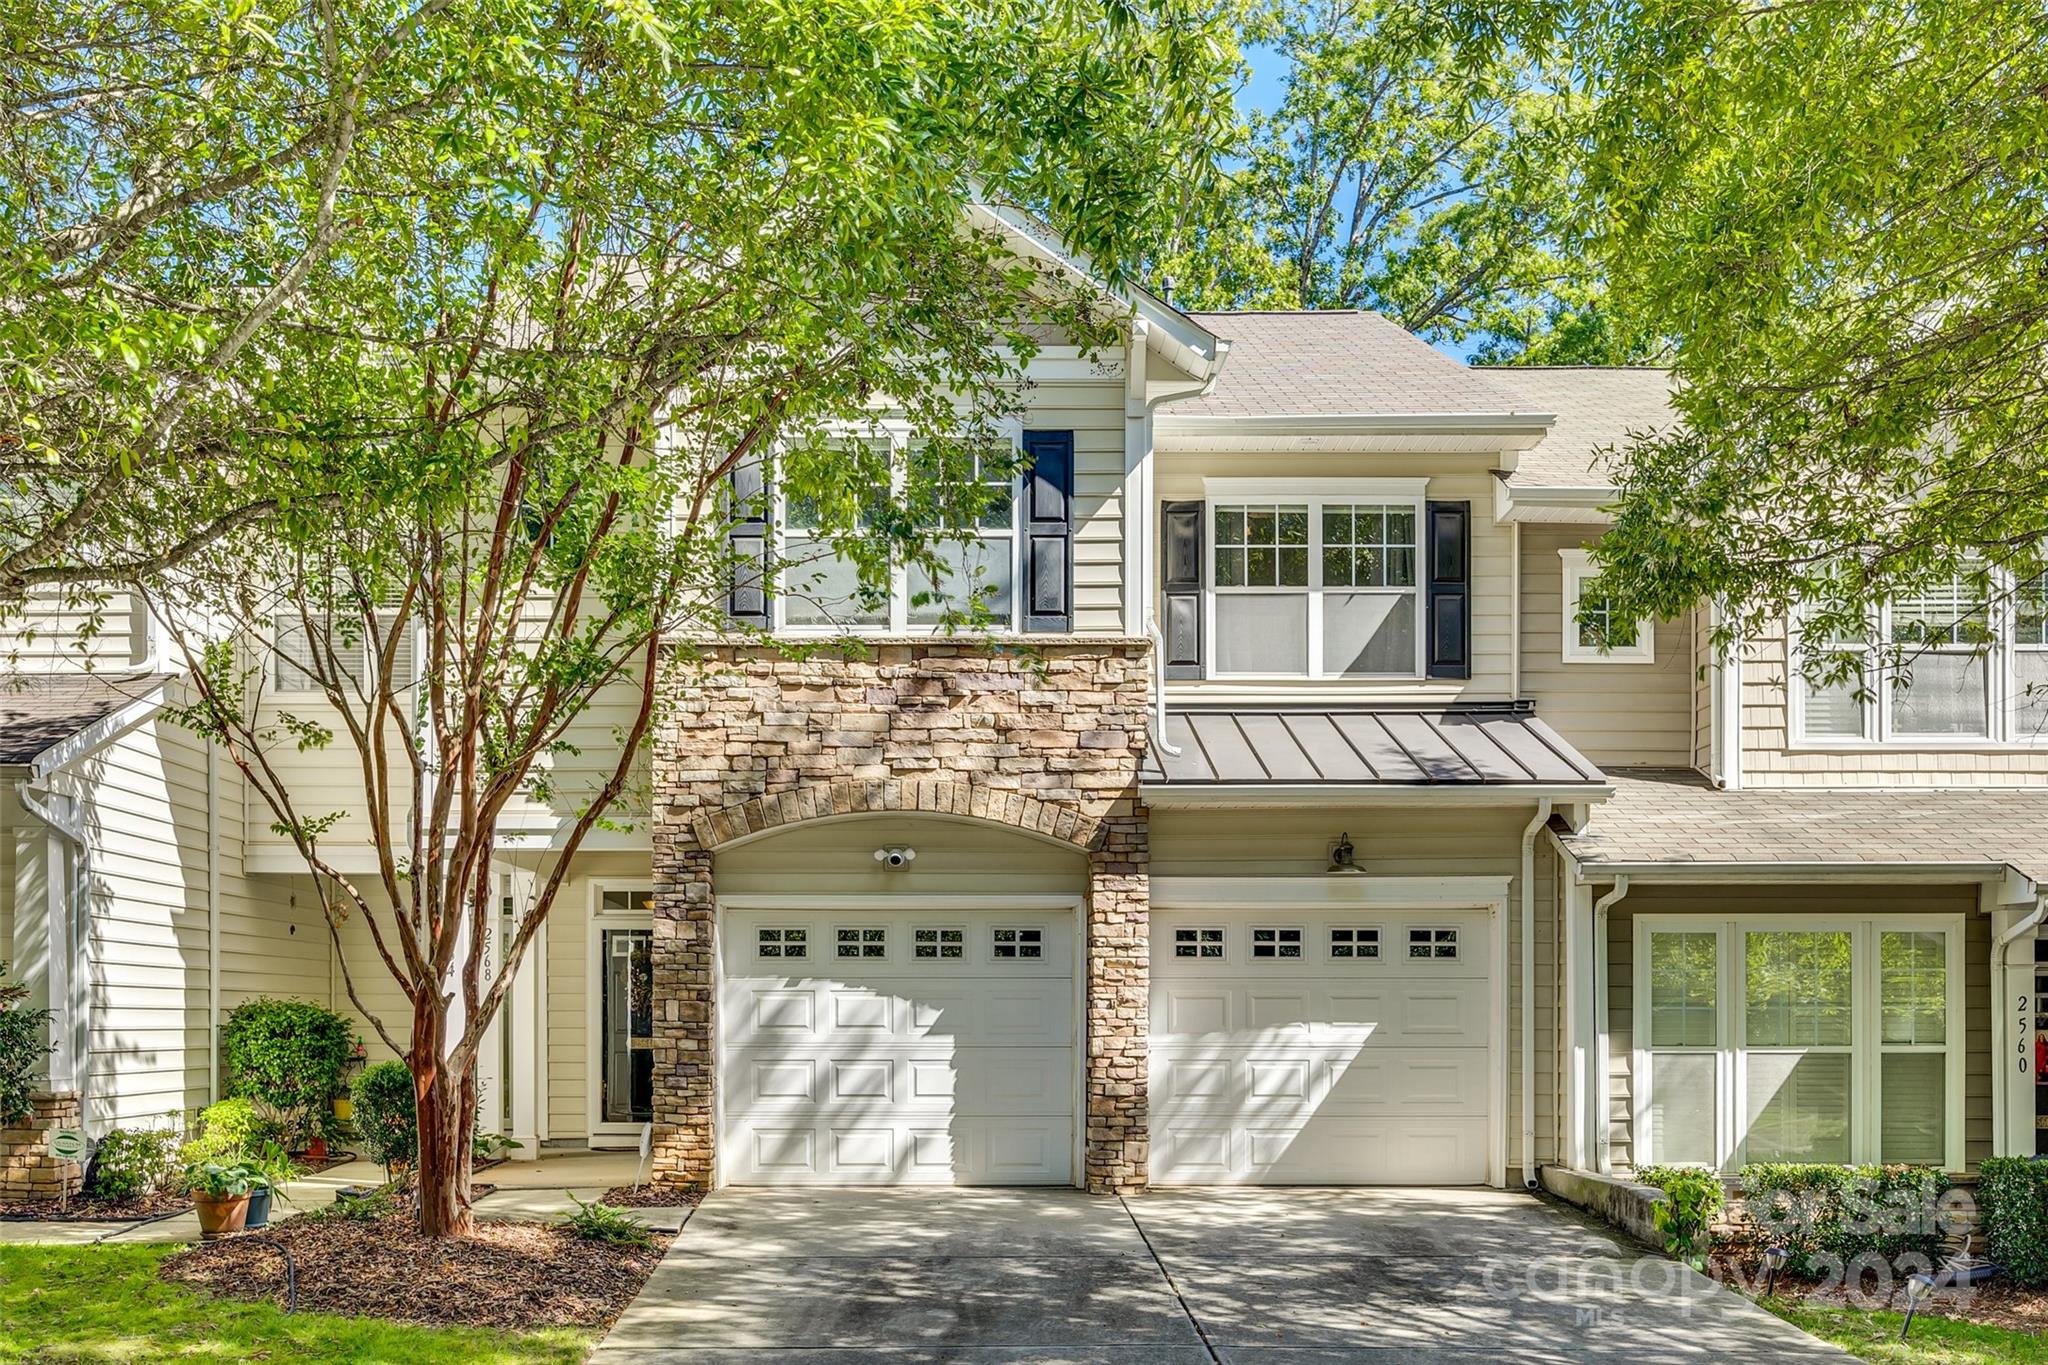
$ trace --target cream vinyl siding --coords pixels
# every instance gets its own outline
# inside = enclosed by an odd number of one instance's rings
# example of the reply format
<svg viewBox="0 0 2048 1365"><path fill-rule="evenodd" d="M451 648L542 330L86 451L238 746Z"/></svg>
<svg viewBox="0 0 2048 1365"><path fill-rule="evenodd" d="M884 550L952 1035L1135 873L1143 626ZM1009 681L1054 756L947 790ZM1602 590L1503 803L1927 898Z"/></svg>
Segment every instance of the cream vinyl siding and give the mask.
<svg viewBox="0 0 2048 1365"><path fill-rule="evenodd" d="M500 819L500 828L555 830L568 827L613 773L621 740L632 724L641 699L638 682L622 680L603 687L565 733L566 751L541 755L534 768L553 787L545 803L523 793L507 805ZM588 842L602 848L618 841L646 845L644 822L649 809L650 749L643 743L624 790L608 812L608 819L640 826L630 834L593 830ZM680 687L686 691L690 681L686 678L668 684L662 695L671 697ZM665 703L658 699L656 721Z"/></svg>
<svg viewBox="0 0 2048 1365"><path fill-rule="evenodd" d="M1520 833L1534 814L1534 806L1501 811L1470 808L1440 811L1392 806L1350 811L1254 810L1201 811L1153 810L1151 826L1151 872L1153 876L1317 877L1323 874L1331 842L1348 831L1356 847L1358 861L1373 876L1505 875L1511 878L1508 896L1507 958L1500 970L1507 984L1507 1095L1504 1109L1494 1105L1495 1121L1505 1127L1509 1185L1520 1181L1521 1021ZM1540 837L1536 846L1535 901L1536 1059L1535 1119L1537 1163L1554 1161L1559 1123L1557 1056L1556 854Z"/></svg>
<svg viewBox="0 0 2048 1365"><path fill-rule="evenodd" d="M1168 689L1187 699L1297 701L1340 698L1363 701L1440 705L1463 701L1509 700L1512 626L1510 611L1511 529L1493 522L1492 510L1497 480L1490 471L1497 459L1491 455L1268 452L1236 454L1160 451L1155 455L1157 496L1161 503L1204 499L1206 478L1427 478L1427 500L1469 500L1473 506L1471 529L1472 677L1467 680L1325 680L1277 683L1230 680L1174 681ZM1204 519L1204 553L1213 553L1214 522ZM1154 616L1163 616L1156 581L1152 586Z"/></svg>
<svg viewBox="0 0 2048 1365"><path fill-rule="evenodd" d="M1563 662L1564 566L1560 552L1588 547L1585 528L1528 523L1521 531L1522 693L1536 702L1537 714L1597 765L1683 767L1696 762L1694 737L1696 718L1694 625L1691 617L1655 624L1653 662Z"/></svg>
<svg viewBox="0 0 2048 1365"><path fill-rule="evenodd" d="M1781 624L1764 637L1745 643L1742 673L1742 759L1744 783L1753 786L1849 785L1868 786L1927 785L2048 786L2048 744L2029 746L1966 741L1943 747L1914 747L1911 743L1861 744L1846 746L1798 742L1792 733L1788 704L1786 635Z"/></svg>
<svg viewBox="0 0 2048 1365"><path fill-rule="evenodd" d="M66 606L59 590L38 589L30 591L21 613L0 616L0 671L35 673L74 672L87 668L101 672L122 672L141 667L148 654L148 622L146 614L128 593L112 593L96 614L91 606Z"/></svg>
<svg viewBox="0 0 2048 1365"><path fill-rule="evenodd" d="M1086 891L1086 859L1080 852L990 824L925 816L885 815L805 822L717 854L713 873L718 894L921 894L1081 896ZM900 846L914 848L917 858L906 868L890 869L872 856L878 848Z"/></svg>
<svg viewBox="0 0 2048 1365"><path fill-rule="evenodd" d="M80 797L92 841L90 925L86 967L91 1012L87 1122L94 1129L143 1122L202 1106L208 1099L207 765L205 747L195 736L158 715L66 769L57 786ZM246 830L240 774L224 756L218 762L221 1012L260 994L328 1003L328 939L317 911L282 878L249 877L242 872Z"/></svg>
<svg viewBox="0 0 2048 1365"><path fill-rule="evenodd" d="M1609 912L1610 1114L1611 1158L1617 1169L1633 1165L1633 1027L1635 914L1699 914L1704 921L1782 914L1794 919L1833 915L1869 917L1954 912L1964 913L1963 986L1965 1004L1963 1125L1965 1162L1971 1170L1992 1153L1992 1133L1989 954L1990 918L1978 912L1979 889L1974 885L1903 889L1866 885L1759 887L1636 887Z"/></svg>
<svg viewBox="0 0 2048 1365"><path fill-rule="evenodd" d="M589 1135L592 1066L589 1019L592 988L588 942L594 886L600 883L614 891L654 885L647 855L619 853L580 857L548 916L540 997L544 1019L547 1089L545 1119L548 1139L576 1141Z"/></svg>

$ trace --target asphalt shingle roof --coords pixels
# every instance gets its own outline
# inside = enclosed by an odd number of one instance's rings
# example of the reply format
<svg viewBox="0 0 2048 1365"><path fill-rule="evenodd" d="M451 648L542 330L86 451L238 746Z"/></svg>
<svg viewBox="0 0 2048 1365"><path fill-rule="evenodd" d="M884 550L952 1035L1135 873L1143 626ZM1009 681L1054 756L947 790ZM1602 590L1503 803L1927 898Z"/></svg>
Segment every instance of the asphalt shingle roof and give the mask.
<svg viewBox="0 0 2048 1365"><path fill-rule="evenodd" d="M1503 366L1485 370L1490 379L1515 391L1531 409L1555 413L1556 419L1544 441L1520 455L1510 485L1552 487L1611 487L1615 481L1610 452L1625 449L1633 440L1674 425L1669 371L1651 367L1537 367Z"/></svg>
<svg viewBox="0 0 2048 1365"><path fill-rule="evenodd" d="M1585 831L1560 835L1575 857L1586 863L1738 864L1837 863L1848 865L1931 863L2005 864L2038 881L2048 882L2048 789L1962 788L1871 790L1719 790L1699 774L1686 770L1623 769L1608 772L1614 796L1594 808Z"/></svg>
<svg viewBox="0 0 2048 1365"><path fill-rule="evenodd" d="M1174 756L1159 746L1149 747L1140 781L1171 786L1301 784L1387 785L1602 784L1601 771L1523 706L1500 706L1429 710L1361 708L1170 709L1165 739L1180 751Z"/></svg>
<svg viewBox="0 0 2048 1365"><path fill-rule="evenodd" d="M1173 417L1498 415L1550 411L1517 390L1493 382L1492 371L1465 366L1376 313L1358 311L1190 313L1201 327L1230 342L1230 353L1215 388L1206 396L1178 403L1168 410Z"/></svg>
<svg viewBox="0 0 2048 1365"><path fill-rule="evenodd" d="M134 701L147 697L173 675L162 673L108 674L18 674L0 678L0 764L28 764L48 749Z"/></svg>

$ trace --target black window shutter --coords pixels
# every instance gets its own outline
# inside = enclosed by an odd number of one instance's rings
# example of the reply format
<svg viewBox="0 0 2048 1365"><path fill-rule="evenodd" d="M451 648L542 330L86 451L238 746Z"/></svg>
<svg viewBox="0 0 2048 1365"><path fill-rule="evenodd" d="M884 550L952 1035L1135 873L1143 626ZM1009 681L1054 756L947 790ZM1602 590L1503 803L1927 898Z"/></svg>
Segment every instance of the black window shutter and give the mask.
<svg viewBox="0 0 2048 1365"><path fill-rule="evenodd" d="M733 621L757 629L768 629L772 622L766 577L770 546L772 496L764 464L758 456L741 461L729 475L733 517L728 534L733 556L733 574L727 602L727 613Z"/></svg>
<svg viewBox="0 0 2048 1365"><path fill-rule="evenodd" d="M1163 503L1161 517L1163 634L1165 674L1170 679L1203 677L1202 591L1204 575L1205 504L1200 500Z"/></svg>
<svg viewBox="0 0 2048 1365"><path fill-rule="evenodd" d="M1427 677L1465 679L1471 677L1470 604L1470 537L1471 505L1469 501L1431 501L1426 504L1427 610L1428 620Z"/></svg>
<svg viewBox="0 0 2048 1365"><path fill-rule="evenodd" d="M1073 571L1072 567L1074 440L1072 431L1026 431L1021 438L1025 459L1023 526L1023 565L1025 577L1024 629L1028 631L1071 632L1073 620Z"/></svg>

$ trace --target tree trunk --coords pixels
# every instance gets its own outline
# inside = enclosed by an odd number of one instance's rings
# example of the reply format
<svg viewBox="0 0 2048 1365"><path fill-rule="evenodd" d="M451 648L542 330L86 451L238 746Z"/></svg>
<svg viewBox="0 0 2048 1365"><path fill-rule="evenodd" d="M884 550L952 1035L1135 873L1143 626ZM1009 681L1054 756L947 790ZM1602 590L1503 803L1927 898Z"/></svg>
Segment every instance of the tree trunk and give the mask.
<svg viewBox="0 0 2048 1365"><path fill-rule="evenodd" d="M412 1054L408 1060L415 1078L418 1149L417 1179L419 1227L429 1237L462 1237L473 1233L471 1170L475 1091L473 1075L452 1076L445 1064L441 1042L446 1023L445 1014L434 1008L416 1012ZM421 1013L439 1016L430 1020L420 1018Z"/></svg>

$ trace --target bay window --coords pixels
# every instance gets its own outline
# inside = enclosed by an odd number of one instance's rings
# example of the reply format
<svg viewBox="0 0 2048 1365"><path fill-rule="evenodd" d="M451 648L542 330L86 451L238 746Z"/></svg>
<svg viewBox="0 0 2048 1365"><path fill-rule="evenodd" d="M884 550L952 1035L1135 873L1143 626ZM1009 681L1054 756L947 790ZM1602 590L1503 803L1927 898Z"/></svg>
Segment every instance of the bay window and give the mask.
<svg viewBox="0 0 2048 1365"><path fill-rule="evenodd" d="M1728 1170L1750 1162L1911 1163L1957 1168L1961 1160L1961 917L1895 917L1889 920L1716 920L1701 916L1642 916L1637 921L1636 1163L1690 1163Z"/></svg>
<svg viewBox="0 0 2048 1365"><path fill-rule="evenodd" d="M1208 672L1217 677L1415 678L1423 672L1422 606L1419 570L1423 480L1280 481L1265 485L1239 480L1211 480L1208 606L1214 653Z"/></svg>

